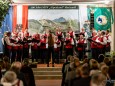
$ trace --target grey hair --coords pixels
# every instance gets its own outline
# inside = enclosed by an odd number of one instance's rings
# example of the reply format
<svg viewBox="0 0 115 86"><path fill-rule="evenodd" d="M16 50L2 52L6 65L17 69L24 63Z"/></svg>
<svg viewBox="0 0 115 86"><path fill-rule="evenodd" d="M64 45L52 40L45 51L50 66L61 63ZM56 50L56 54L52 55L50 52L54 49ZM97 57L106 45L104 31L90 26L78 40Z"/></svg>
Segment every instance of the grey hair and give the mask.
<svg viewBox="0 0 115 86"><path fill-rule="evenodd" d="M17 76L15 72L11 71L7 71L4 75L3 78L3 82L7 82L12 83L17 79Z"/></svg>

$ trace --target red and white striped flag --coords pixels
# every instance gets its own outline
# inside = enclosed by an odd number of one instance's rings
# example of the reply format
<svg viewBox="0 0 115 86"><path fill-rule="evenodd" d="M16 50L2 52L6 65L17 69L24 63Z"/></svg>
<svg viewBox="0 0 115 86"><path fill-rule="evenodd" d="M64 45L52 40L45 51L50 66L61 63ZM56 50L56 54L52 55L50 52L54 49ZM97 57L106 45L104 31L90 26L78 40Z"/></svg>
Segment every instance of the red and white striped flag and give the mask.
<svg viewBox="0 0 115 86"><path fill-rule="evenodd" d="M12 18L13 22L12 31L15 32L16 26L18 24L22 24L22 31L24 32L27 27L28 29L28 5L14 5L13 8L13 18L12 16L13 20Z"/></svg>

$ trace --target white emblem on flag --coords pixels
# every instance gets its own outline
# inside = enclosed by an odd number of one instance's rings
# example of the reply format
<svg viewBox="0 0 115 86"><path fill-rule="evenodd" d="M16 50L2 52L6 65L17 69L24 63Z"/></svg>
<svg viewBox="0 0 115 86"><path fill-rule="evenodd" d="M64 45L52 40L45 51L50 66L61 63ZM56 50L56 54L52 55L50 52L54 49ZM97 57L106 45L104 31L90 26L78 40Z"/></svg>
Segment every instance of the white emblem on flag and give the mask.
<svg viewBox="0 0 115 86"><path fill-rule="evenodd" d="M100 25L106 25L107 23L107 17L103 15L101 15L97 17L96 22Z"/></svg>

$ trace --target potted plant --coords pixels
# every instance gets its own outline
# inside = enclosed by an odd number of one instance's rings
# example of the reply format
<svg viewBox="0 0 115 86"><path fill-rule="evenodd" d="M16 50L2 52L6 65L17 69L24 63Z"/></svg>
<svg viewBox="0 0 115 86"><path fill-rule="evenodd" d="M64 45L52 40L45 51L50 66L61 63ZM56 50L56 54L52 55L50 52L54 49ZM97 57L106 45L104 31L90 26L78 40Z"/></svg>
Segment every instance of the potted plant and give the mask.
<svg viewBox="0 0 115 86"><path fill-rule="evenodd" d="M2 21L3 21L5 17L8 12L10 1L8 0L0 0L0 28L2 25Z"/></svg>

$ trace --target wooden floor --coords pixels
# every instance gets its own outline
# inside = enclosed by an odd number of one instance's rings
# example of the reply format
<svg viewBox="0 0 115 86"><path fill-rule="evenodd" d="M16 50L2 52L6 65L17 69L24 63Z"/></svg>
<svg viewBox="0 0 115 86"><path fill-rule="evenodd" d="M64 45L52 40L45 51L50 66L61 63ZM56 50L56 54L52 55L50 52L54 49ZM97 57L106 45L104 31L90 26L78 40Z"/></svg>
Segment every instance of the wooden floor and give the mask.
<svg viewBox="0 0 115 86"><path fill-rule="evenodd" d="M37 64L37 68L40 67L47 67L47 64ZM62 67L63 64L54 64L54 67ZM49 64L49 67L52 67L52 64Z"/></svg>
<svg viewBox="0 0 115 86"><path fill-rule="evenodd" d="M36 86L61 86L61 80L36 80Z"/></svg>

